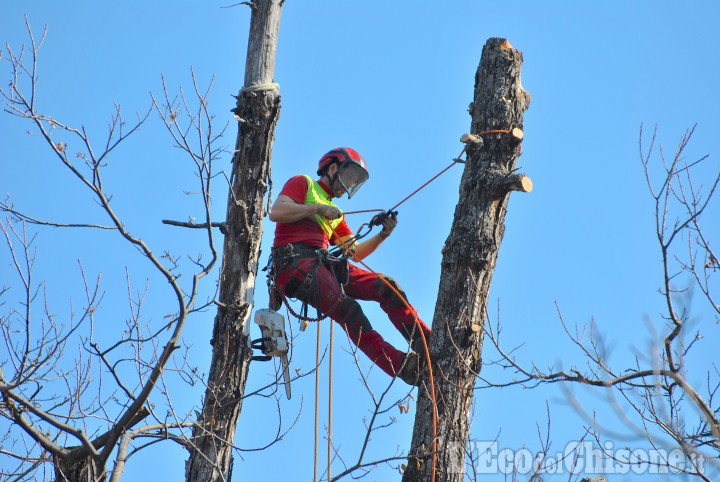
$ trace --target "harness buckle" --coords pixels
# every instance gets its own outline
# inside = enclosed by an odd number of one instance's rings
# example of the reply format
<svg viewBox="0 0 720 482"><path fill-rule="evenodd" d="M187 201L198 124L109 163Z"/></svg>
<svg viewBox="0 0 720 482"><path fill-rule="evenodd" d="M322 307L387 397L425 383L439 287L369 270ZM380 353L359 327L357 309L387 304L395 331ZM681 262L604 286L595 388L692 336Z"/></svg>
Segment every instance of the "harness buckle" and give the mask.
<svg viewBox="0 0 720 482"><path fill-rule="evenodd" d="M308 272L303 280L301 288L302 288L303 292L308 293L310 289L312 286L314 280L314 276L312 272Z"/></svg>

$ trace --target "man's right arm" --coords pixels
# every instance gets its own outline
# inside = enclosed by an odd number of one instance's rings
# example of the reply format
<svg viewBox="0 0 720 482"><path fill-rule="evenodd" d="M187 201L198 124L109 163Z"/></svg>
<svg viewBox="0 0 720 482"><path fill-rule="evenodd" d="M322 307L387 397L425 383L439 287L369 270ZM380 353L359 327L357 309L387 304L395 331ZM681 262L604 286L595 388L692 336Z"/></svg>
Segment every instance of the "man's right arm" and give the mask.
<svg viewBox="0 0 720 482"><path fill-rule="evenodd" d="M287 223L292 223L314 215L319 214L329 219L335 219L341 216L340 210L331 206L316 204L302 204L298 203L288 196L280 194L274 203L269 214L270 220L274 222Z"/></svg>

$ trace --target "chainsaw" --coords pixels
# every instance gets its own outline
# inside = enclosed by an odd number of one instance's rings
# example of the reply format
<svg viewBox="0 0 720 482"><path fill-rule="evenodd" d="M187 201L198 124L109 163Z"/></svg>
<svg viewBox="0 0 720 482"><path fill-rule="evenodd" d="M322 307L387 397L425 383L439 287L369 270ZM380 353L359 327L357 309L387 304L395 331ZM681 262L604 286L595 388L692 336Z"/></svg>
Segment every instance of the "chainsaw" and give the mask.
<svg viewBox="0 0 720 482"><path fill-rule="evenodd" d="M289 346L285 328L285 320L283 316L275 311L270 309L258 309L255 314L254 322L260 326L262 337L251 341L251 348L262 351L263 355L253 356L252 359L258 361L268 361L275 357L279 357L283 366L283 379L287 398L291 399L290 375L289 371L288 350Z"/></svg>

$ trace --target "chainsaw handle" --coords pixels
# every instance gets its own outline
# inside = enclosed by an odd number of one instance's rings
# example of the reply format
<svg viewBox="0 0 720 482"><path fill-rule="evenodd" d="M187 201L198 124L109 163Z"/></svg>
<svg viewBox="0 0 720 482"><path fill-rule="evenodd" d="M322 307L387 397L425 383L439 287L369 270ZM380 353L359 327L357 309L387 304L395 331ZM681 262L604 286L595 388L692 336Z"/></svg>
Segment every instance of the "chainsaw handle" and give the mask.
<svg viewBox="0 0 720 482"><path fill-rule="evenodd" d="M260 350L264 352L265 350L264 343L267 342L271 342L273 337L267 336L260 338L251 341L251 347L256 350Z"/></svg>

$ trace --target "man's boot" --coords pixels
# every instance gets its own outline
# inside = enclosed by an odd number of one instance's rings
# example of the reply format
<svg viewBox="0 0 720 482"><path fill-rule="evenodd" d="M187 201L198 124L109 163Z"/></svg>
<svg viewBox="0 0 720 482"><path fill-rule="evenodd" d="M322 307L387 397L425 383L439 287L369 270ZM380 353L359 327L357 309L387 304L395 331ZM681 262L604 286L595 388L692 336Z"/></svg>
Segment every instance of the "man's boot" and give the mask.
<svg viewBox="0 0 720 482"><path fill-rule="evenodd" d="M406 356L403 364L397 374L397 377L401 379L409 385L416 386L418 385L420 376L420 363L418 354L414 352L409 352Z"/></svg>
<svg viewBox="0 0 720 482"><path fill-rule="evenodd" d="M421 335L417 335L410 344L412 349L419 357L418 363L420 372L424 371L428 365L427 355L426 353L425 344ZM430 336L426 334L425 339L428 345L428 351L429 353Z"/></svg>

